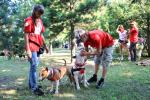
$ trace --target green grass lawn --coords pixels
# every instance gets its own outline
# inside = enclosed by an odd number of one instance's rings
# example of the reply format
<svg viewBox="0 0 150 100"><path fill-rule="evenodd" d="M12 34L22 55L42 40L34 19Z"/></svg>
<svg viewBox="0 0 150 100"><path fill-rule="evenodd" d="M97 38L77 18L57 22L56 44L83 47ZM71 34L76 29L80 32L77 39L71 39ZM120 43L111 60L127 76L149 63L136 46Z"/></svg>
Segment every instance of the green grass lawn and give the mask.
<svg viewBox="0 0 150 100"><path fill-rule="evenodd" d="M122 62L116 62L118 61L113 62L111 67L109 68L107 78L105 82L106 82L104 87L98 90L94 87L96 83L91 84L88 88L84 88L82 85L80 91L75 90L75 88L69 84L69 82L66 77L61 81L60 88L60 94L58 95L54 95L46 93L50 88L50 82L46 80L39 84L41 84L46 94L43 96L39 97L32 94L28 88L28 77L29 65L27 61L13 60L4 60L1 56L0 61L0 100L4 99L8 99L13 100L11 99L26 100L150 100L150 67L148 66L146 67L138 66L131 62L126 61ZM41 57L42 62L41 63L37 70L39 73L40 66L43 65L58 66L62 64L62 61L59 59L65 58L68 62L69 60L69 51L67 50L62 50L62 51L59 49L54 51L54 55L53 56L47 55ZM93 65L92 61L87 61L88 64L86 68L87 72L87 78L89 78L93 73L94 72ZM100 79L101 73L101 72L100 71L98 75Z"/></svg>

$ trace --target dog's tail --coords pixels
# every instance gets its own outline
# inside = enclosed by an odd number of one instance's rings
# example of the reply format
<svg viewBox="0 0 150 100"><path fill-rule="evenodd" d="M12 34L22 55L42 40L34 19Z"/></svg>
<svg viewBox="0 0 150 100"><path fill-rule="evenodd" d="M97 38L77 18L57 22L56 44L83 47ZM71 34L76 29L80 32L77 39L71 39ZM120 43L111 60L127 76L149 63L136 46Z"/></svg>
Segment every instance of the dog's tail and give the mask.
<svg viewBox="0 0 150 100"><path fill-rule="evenodd" d="M61 59L64 60L65 64L64 62L64 66L66 66L66 60L65 59Z"/></svg>

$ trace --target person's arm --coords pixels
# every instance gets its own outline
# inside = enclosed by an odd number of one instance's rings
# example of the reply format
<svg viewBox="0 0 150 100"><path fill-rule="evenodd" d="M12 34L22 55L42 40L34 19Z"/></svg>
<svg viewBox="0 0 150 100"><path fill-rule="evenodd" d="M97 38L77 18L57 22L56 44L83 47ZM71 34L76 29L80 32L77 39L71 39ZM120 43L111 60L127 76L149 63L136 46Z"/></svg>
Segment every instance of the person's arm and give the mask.
<svg viewBox="0 0 150 100"><path fill-rule="evenodd" d="M85 47L85 49L88 53L88 47Z"/></svg>
<svg viewBox="0 0 150 100"><path fill-rule="evenodd" d="M93 55L97 55L100 54L101 56L102 52L102 48L99 48L91 52L87 52L87 51L82 52L82 55L87 56Z"/></svg>
<svg viewBox="0 0 150 100"><path fill-rule="evenodd" d="M116 30L116 31L119 35L120 32L119 29L119 25Z"/></svg>
<svg viewBox="0 0 150 100"><path fill-rule="evenodd" d="M102 45L100 39L99 41L99 37L97 40L99 47L98 45L97 49L91 52L84 52L84 55L88 56L91 55L95 55L102 54Z"/></svg>
<svg viewBox="0 0 150 100"><path fill-rule="evenodd" d="M124 30L126 35L125 38L125 40L128 40L128 34L126 30Z"/></svg>
<svg viewBox="0 0 150 100"><path fill-rule="evenodd" d="M25 47L27 54L28 58L31 58L32 54L31 56L31 53L29 45L29 33L25 33L24 36L25 43Z"/></svg>
<svg viewBox="0 0 150 100"><path fill-rule="evenodd" d="M44 37L42 33L41 35L43 42L43 44L45 48L47 54L49 51L49 50L46 44L45 38Z"/></svg>

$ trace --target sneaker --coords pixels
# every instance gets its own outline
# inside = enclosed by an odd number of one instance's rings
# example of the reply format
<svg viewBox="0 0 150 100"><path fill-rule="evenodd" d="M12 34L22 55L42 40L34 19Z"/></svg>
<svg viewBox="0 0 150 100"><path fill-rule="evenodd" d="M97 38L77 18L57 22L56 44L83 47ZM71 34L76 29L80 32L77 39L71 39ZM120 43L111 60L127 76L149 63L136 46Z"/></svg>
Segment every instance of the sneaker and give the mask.
<svg viewBox="0 0 150 100"><path fill-rule="evenodd" d="M104 83L104 79L102 77L98 82L96 86L97 90L98 89L100 88L103 87Z"/></svg>
<svg viewBox="0 0 150 100"><path fill-rule="evenodd" d="M97 82L97 75L94 74L88 81L89 83L96 82Z"/></svg>
<svg viewBox="0 0 150 100"><path fill-rule="evenodd" d="M122 60L120 61L124 60L124 59L122 55L120 60Z"/></svg>
<svg viewBox="0 0 150 100"><path fill-rule="evenodd" d="M37 88L39 88L39 89L43 87L40 85L38 85Z"/></svg>
<svg viewBox="0 0 150 100"><path fill-rule="evenodd" d="M37 88L33 91L34 94L40 96L44 95L44 93L41 89Z"/></svg>

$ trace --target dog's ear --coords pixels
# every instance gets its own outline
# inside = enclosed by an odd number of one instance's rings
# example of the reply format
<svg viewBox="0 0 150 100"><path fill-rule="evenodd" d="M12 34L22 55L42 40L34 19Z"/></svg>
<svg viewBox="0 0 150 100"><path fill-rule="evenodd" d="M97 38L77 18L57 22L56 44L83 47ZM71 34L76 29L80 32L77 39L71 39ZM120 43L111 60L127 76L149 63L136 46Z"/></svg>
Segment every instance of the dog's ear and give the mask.
<svg viewBox="0 0 150 100"><path fill-rule="evenodd" d="M48 67L44 68L47 70L45 71L48 71Z"/></svg>

